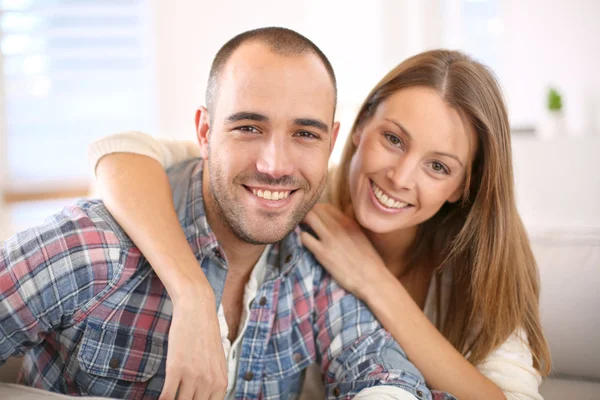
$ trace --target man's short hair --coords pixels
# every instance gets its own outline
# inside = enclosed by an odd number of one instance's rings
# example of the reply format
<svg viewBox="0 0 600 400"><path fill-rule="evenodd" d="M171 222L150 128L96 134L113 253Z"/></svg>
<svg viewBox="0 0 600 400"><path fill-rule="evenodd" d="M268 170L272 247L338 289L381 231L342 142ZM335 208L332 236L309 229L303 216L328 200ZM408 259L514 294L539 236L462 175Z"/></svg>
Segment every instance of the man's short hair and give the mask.
<svg viewBox="0 0 600 400"><path fill-rule="evenodd" d="M213 109L218 90L218 86L220 75L227 62L236 49L246 42L255 41L269 46L275 53L287 56L298 56L311 53L317 55L325 67L331 79L334 90L335 100L337 103L337 87L335 74L332 66L328 59L325 55L314 43L304 36L290 29L279 27L266 27L244 32L236 36L223 45L214 58L210 71L206 94L206 106L212 116Z"/></svg>

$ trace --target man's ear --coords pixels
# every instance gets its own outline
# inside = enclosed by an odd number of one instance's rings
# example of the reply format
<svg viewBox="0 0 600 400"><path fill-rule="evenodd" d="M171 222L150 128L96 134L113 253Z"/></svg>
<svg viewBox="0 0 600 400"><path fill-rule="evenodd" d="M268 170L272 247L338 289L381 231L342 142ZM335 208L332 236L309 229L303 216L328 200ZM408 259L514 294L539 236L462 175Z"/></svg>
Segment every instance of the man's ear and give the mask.
<svg viewBox="0 0 600 400"><path fill-rule="evenodd" d="M202 106L196 111L195 120L197 138L200 145L201 156L204 160L208 159L208 146L210 130L210 118L208 110Z"/></svg>
<svg viewBox="0 0 600 400"><path fill-rule="evenodd" d="M332 152L337 139L340 127L340 122L334 122L332 129L331 135L330 152L330 156Z"/></svg>

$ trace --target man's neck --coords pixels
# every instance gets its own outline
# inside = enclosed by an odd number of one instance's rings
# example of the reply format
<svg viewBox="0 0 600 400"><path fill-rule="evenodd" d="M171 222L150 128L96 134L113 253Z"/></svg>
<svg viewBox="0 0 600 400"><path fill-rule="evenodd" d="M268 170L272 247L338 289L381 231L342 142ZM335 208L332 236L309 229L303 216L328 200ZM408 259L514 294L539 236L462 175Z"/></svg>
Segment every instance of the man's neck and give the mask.
<svg viewBox="0 0 600 400"><path fill-rule="evenodd" d="M202 188L206 218L211 229L225 254L228 264L228 271L223 290L221 301L229 332L228 338L232 343L238 335L243 309L243 301L246 284L249 280L253 270L265 249L266 245L254 245L240 239L235 235L229 226L218 213L217 205L210 188L208 168L205 161L205 167L203 171L203 183Z"/></svg>

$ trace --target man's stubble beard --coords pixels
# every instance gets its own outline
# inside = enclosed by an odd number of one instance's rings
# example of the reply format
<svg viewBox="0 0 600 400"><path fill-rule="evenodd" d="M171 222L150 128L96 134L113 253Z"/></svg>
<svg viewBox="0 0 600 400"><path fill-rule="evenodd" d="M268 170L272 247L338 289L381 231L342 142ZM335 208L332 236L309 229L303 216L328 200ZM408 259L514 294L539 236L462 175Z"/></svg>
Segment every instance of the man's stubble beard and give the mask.
<svg viewBox="0 0 600 400"><path fill-rule="evenodd" d="M213 199L214 211L223 225L229 228L236 237L245 242L256 245L262 245L279 242L284 238L299 224L318 201L325 187L327 179L327 171L323 176L316 190L308 201L304 202L293 210L285 225L284 229L276 229L269 231L270 219L275 219L278 213L260 212L264 217L265 221L261 223L262 227L249 227L245 215L244 208L241 203L230 196L228 189L229 185L219 165L218 159L213 163L214 157L209 157L208 161L210 185L210 195ZM304 180L300 190L310 193L310 184ZM272 182L288 181L294 179L286 177L272 180ZM266 177L262 174L261 183L269 184ZM236 185L237 177L231 185Z"/></svg>

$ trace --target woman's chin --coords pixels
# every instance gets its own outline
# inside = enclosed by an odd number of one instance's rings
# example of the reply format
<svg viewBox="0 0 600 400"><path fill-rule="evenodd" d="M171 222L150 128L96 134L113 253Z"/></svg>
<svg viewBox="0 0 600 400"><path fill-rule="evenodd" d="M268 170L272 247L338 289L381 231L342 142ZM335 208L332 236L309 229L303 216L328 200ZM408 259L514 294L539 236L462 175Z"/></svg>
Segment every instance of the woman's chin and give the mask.
<svg viewBox="0 0 600 400"><path fill-rule="evenodd" d="M368 231L378 234L384 234L394 232L400 229L406 228L401 224L393 224L388 218L384 217L379 213L365 212L365 210L355 210L355 216L357 220L362 227Z"/></svg>

